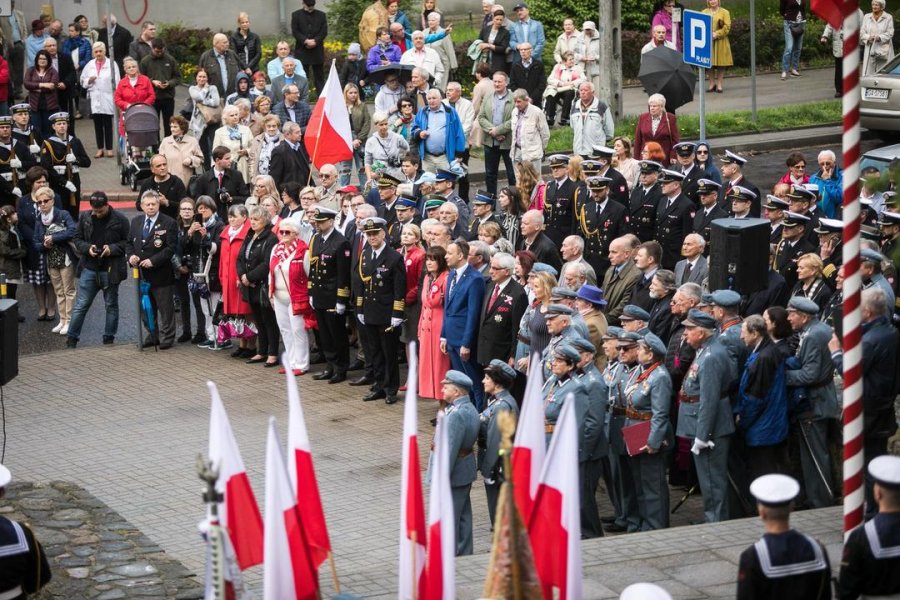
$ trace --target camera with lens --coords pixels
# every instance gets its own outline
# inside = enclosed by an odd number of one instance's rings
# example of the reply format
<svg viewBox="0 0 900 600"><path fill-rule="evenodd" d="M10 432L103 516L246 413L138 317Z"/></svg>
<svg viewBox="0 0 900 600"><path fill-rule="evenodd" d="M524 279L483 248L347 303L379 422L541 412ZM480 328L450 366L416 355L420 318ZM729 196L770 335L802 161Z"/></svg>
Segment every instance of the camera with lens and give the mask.
<svg viewBox="0 0 900 600"><path fill-rule="evenodd" d="M232 197L227 191L221 190L218 195L218 202L227 206L230 206L232 203Z"/></svg>
<svg viewBox="0 0 900 600"><path fill-rule="evenodd" d="M392 168L399 168L401 165L401 161L399 157L395 156L391 156L387 158L387 165Z"/></svg>

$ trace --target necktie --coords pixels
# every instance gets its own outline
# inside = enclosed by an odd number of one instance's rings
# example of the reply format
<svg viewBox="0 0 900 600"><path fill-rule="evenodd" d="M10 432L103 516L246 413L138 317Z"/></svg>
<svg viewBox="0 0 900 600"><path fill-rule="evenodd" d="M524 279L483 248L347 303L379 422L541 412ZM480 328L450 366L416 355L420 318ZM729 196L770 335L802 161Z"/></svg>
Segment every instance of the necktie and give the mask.
<svg viewBox="0 0 900 600"><path fill-rule="evenodd" d="M492 310L497 299L499 294L500 289L500 285L495 285L491 296L488 305L488 311Z"/></svg>
<svg viewBox="0 0 900 600"><path fill-rule="evenodd" d="M223 173L222 172L218 172L217 175L219 190L221 190L222 186L223 177Z"/></svg>
<svg viewBox="0 0 900 600"><path fill-rule="evenodd" d="M456 281L457 275L457 270L452 270L448 282L448 298L451 294Z"/></svg>
<svg viewBox="0 0 900 600"><path fill-rule="evenodd" d="M692 269L692 264L689 262L686 266L686 267L683 273L683 277L681 282L682 284L688 282Z"/></svg>
<svg viewBox="0 0 900 600"><path fill-rule="evenodd" d="M152 223L151 219L146 218L142 234L142 240L145 241L147 240L150 234Z"/></svg>

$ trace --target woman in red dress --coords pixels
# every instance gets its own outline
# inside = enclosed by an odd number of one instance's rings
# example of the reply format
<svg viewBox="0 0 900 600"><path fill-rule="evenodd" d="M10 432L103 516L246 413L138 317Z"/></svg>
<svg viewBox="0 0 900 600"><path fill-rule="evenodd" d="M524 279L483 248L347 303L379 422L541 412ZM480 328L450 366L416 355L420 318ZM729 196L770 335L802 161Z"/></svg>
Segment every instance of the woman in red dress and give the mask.
<svg viewBox="0 0 900 600"><path fill-rule="evenodd" d="M404 259L406 270L406 281L405 312L406 320L402 327L402 341L406 343L417 340L417 331L421 309L421 304L419 300L419 283L424 261L425 252L421 245L421 231L418 225L410 222L402 226L400 238L401 244L399 250Z"/></svg>
<svg viewBox="0 0 900 600"><path fill-rule="evenodd" d="M418 325L418 336L421 347L420 349L418 393L420 397L442 399L441 382L450 367L449 356L440 351L440 336L443 320L443 307L448 271L445 248L434 246L425 252L425 265L426 273L421 294L421 313Z"/></svg>
<svg viewBox="0 0 900 600"><path fill-rule="evenodd" d="M250 315L251 311L250 305L244 299L241 293L237 270L237 262L241 247L248 234L250 227L247 208L243 205L232 205L228 212L228 226L223 229L220 238L220 251L219 276L222 287L223 316L236 317ZM239 348L232 353L233 357L239 358L252 356L253 348L245 337L239 340Z"/></svg>

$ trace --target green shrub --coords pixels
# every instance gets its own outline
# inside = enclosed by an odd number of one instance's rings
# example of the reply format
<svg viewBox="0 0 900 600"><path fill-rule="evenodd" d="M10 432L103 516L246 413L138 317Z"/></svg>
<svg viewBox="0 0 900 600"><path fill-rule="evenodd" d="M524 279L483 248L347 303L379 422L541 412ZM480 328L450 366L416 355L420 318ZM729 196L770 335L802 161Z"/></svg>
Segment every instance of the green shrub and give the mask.
<svg viewBox="0 0 900 600"><path fill-rule="evenodd" d="M199 57L203 52L212 47L212 38L216 32L208 28L193 28L187 27L181 22L173 23L160 23L158 30L158 36L165 42L167 51L180 63L185 63L195 65L199 62Z"/></svg>

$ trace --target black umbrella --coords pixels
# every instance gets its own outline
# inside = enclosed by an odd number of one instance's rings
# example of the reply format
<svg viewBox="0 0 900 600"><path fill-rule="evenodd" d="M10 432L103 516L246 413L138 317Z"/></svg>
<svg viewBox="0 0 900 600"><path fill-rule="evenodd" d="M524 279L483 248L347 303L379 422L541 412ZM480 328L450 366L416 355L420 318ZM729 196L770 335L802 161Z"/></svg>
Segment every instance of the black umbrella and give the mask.
<svg viewBox="0 0 900 600"><path fill-rule="evenodd" d="M394 75L398 76L401 83L404 84L411 80L412 71L414 67L413 65L403 65L395 63L377 68L369 72L367 79L369 82L381 85L384 85L385 79L388 75Z"/></svg>
<svg viewBox="0 0 900 600"><path fill-rule="evenodd" d="M682 54L665 46L658 46L642 56L641 65L638 76L647 94L661 93L666 99L666 109L671 112L693 100L697 77L692 67L683 62Z"/></svg>

